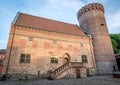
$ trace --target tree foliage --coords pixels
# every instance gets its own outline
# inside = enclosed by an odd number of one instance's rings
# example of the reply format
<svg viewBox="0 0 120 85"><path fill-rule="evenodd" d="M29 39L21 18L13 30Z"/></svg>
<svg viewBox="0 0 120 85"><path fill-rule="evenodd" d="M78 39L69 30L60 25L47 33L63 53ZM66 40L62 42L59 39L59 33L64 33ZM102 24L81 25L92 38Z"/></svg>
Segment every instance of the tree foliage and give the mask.
<svg viewBox="0 0 120 85"><path fill-rule="evenodd" d="M115 53L120 53L120 34L110 34L111 41L113 46L114 52Z"/></svg>

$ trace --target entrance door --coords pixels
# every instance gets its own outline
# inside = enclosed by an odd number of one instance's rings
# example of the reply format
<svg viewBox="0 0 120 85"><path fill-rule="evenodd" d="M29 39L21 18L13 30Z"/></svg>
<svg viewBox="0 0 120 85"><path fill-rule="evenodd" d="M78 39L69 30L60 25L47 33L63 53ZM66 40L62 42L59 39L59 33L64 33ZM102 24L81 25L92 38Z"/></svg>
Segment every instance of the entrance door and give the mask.
<svg viewBox="0 0 120 85"><path fill-rule="evenodd" d="M67 53L66 52L63 56L63 64L68 63L66 62L70 62L70 55Z"/></svg>
<svg viewBox="0 0 120 85"><path fill-rule="evenodd" d="M68 58L64 58L63 62L64 64L68 62Z"/></svg>
<svg viewBox="0 0 120 85"><path fill-rule="evenodd" d="M76 78L81 78L80 73L80 69L76 69Z"/></svg>

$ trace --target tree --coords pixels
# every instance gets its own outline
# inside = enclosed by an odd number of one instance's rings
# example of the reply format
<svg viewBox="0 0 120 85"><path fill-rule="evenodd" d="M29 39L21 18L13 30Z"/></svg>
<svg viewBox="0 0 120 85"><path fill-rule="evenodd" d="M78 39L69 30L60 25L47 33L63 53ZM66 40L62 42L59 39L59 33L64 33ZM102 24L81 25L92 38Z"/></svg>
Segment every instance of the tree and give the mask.
<svg viewBox="0 0 120 85"><path fill-rule="evenodd" d="M120 53L120 34L110 34L111 41L113 46L114 53Z"/></svg>

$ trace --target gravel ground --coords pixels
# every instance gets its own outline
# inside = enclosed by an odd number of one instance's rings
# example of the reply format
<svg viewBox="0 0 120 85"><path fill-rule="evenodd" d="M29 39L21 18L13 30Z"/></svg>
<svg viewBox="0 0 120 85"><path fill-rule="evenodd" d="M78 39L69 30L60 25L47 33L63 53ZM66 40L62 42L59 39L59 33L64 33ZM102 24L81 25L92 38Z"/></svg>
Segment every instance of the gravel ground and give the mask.
<svg viewBox="0 0 120 85"><path fill-rule="evenodd" d="M0 85L120 85L120 78L114 78L111 76L92 76L94 77L90 77L79 79L67 79L53 80L42 79L32 80L26 80L12 81L0 81Z"/></svg>

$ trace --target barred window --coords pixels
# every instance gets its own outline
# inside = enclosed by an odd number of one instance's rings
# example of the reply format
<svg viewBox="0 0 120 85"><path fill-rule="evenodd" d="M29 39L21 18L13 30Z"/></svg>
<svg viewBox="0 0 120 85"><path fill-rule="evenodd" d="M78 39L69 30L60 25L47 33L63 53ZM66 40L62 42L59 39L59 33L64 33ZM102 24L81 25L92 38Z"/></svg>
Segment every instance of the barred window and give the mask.
<svg viewBox="0 0 120 85"><path fill-rule="evenodd" d="M58 59L57 56L51 56L51 63L58 63Z"/></svg>
<svg viewBox="0 0 120 85"><path fill-rule="evenodd" d="M20 59L20 63L30 63L30 54L21 54Z"/></svg>
<svg viewBox="0 0 120 85"><path fill-rule="evenodd" d="M87 55L82 55L82 61L83 63L87 63L88 62L87 59Z"/></svg>

